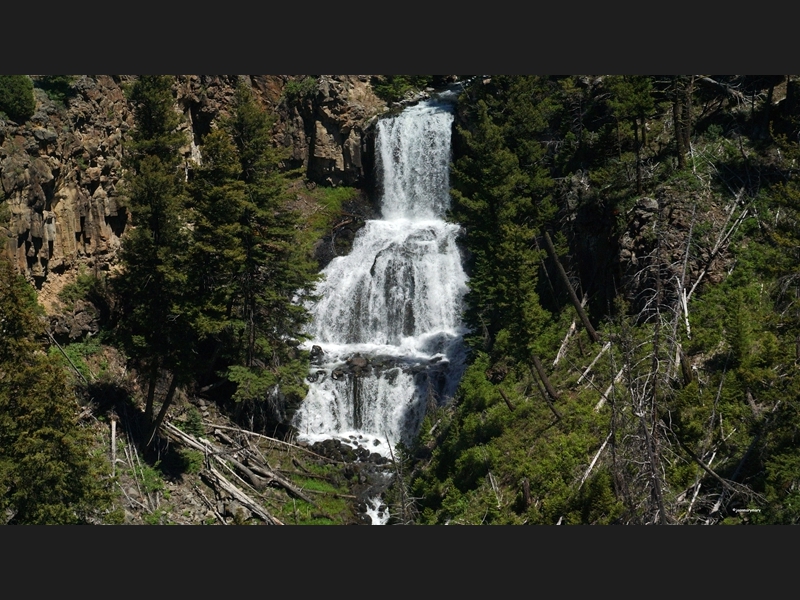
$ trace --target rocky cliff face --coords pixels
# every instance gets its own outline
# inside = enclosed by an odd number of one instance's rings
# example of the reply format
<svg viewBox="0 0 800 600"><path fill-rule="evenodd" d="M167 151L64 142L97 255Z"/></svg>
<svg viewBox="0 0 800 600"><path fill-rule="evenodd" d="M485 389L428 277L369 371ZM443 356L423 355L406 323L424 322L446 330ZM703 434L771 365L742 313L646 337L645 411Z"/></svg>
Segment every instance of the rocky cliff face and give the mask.
<svg viewBox="0 0 800 600"><path fill-rule="evenodd" d="M597 190L591 187L583 174L577 174L561 182L556 192L563 199L562 230L568 237L572 254L561 257L569 271L577 275L573 283L585 285L592 290L592 310L597 314L608 313L616 297L622 295L634 311L639 312L651 307L658 289L662 305L675 303L684 283L700 280L698 290L720 282L733 263L730 255L724 252L713 253L730 225L727 216L733 207L729 200L716 198L706 190L690 191L664 184L654 189L651 196L641 197L628 209L621 211L606 205Z"/></svg>
<svg viewBox="0 0 800 600"><path fill-rule="evenodd" d="M122 139L132 125L132 118L121 87L122 80L104 76L82 77L74 83L75 93L67 108L54 103L40 90L36 89L37 111L27 123L20 125L0 120L0 183L10 214L9 227L4 231L2 247L5 253L13 258L20 270L40 286L51 275L60 273L79 262L94 266L96 260L106 267L116 251L128 220L127 212L122 205L121 179Z"/></svg>
<svg viewBox="0 0 800 600"><path fill-rule="evenodd" d="M35 89L37 113L23 125L0 119L0 185L9 217L7 227L0 223L0 251L12 258L20 271L41 288L51 287L81 264L95 270L111 269L122 237L132 220L125 206L124 177L122 162L126 134L133 125L133 116L124 94L124 85L135 78L130 76L78 76L73 85L74 94L63 105L53 101L40 89ZM387 106L373 94L368 76L320 76L304 95L286 103L283 92L289 82L303 79L291 76L244 76L267 108L278 115L274 141L290 150L289 167L303 167L311 182L363 186L371 168L369 131L377 115L385 111ZM200 158L199 146L203 136L213 128L219 117L227 114L240 76L188 76L177 76L175 85L176 109L184 115L184 126L190 141L183 150L187 173Z"/></svg>
<svg viewBox="0 0 800 600"><path fill-rule="evenodd" d="M308 90L294 103L280 107L281 125L278 137L283 145L291 149L291 159L296 166L302 166L312 181L334 185L358 185L372 174L373 125L378 115L388 111L386 104L373 93L368 76L321 76L313 89Z"/></svg>

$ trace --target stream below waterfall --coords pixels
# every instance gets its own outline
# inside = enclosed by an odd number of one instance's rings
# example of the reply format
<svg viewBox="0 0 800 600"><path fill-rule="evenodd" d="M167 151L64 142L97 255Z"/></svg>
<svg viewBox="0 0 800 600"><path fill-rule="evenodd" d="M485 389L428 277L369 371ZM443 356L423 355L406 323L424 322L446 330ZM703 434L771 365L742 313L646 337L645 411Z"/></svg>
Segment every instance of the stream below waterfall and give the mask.
<svg viewBox="0 0 800 600"><path fill-rule="evenodd" d="M300 441L313 443L334 438L358 450L360 457L375 453L390 458L395 443L410 443L417 434L429 404L440 405L453 396L464 369L465 353L461 312L467 281L456 240L460 226L443 220L450 205L449 182L450 143L456 92L449 91L410 107L395 116L382 119L376 124L376 166L381 189L380 204L382 219L367 221L354 238L351 253L330 261L316 290L319 301L309 306L312 316L305 348L311 351L312 362L308 377L309 390L293 421Z"/></svg>

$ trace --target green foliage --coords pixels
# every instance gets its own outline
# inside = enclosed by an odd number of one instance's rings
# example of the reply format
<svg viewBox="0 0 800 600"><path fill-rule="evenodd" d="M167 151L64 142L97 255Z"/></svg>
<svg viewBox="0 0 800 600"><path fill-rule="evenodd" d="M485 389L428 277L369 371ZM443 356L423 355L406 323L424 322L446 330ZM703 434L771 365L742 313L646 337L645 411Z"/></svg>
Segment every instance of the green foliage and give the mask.
<svg viewBox="0 0 800 600"><path fill-rule="evenodd" d="M169 518L170 507L165 508L159 508L150 513L145 514L143 517L144 522L148 525L168 525L175 524Z"/></svg>
<svg viewBox="0 0 800 600"><path fill-rule="evenodd" d="M190 474L195 474L201 471L205 463L205 459L204 454L196 450L189 449L185 449L180 451L181 458L183 463L183 472Z"/></svg>
<svg viewBox="0 0 800 600"><path fill-rule="evenodd" d="M72 363L88 382L96 379L85 359L86 357L94 355L101 351L100 340L96 337L90 337L86 341L73 343L63 346L64 352ZM72 367L57 347L51 346L48 351L49 354L53 360L61 364L66 371L73 373Z"/></svg>
<svg viewBox="0 0 800 600"><path fill-rule="evenodd" d="M129 207L135 227L124 238L120 256L123 269L112 283L119 299L121 316L117 335L127 355L149 374L150 384L145 412L148 419L152 418L155 382L163 370L171 371L178 381L188 379L195 357L192 346L195 336L190 326L187 304L191 302L186 293L186 258L190 232L185 226L187 219L184 175L179 150L186 137L176 129L181 119L174 107L172 88L173 77L165 76L141 76L127 92L136 120L126 147L125 167L129 170L125 188ZM163 401L167 407L172 398L168 395Z"/></svg>
<svg viewBox="0 0 800 600"><path fill-rule="evenodd" d="M49 99L60 104L66 105L69 98L73 97L76 93L73 84L75 80L75 76L69 75L45 75L38 78L37 85L45 91Z"/></svg>
<svg viewBox="0 0 800 600"><path fill-rule="evenodd" d="M312 497L316 506L303 501L294 499L290 502L282 502L277 509L277 513L282 521L288 524L303 525L331 525L348 523L352 518L352 508L344 497L351 493L336 467L328 465L309 462L304 464L303 468L309 475L295 473L290 476L292 483L301 489L306 491L308 496Z"/></svg>
<svg viewBox="0 0 800 600"><path fill-rule="evenodd" d="M468 128L458 126L458 144L462 149L452 168L453 196L453 218L466 227L466 242L470 250L468 269L470 276L466 321L474 332L469 341L474 348L490 349L500 330L514 330L513 352L522 357L529 351L548 316L541 306L536 292L541 252L536 249L534 240L553 213L550 191L553 183L546 168L541 164L547 150L536 139L546 127L548 113L555 108L547 97L550 87L548 81L534 77L510 78L496 77L476 93L462 96L462 110L469 114ZM538 99L537 103L530 102L531 95Z"/></svg>
<svg viewBox="0 0 800 600"><path fill-rule="evenodd" d="M305 394L303 383L307 358L294 341L308 317L302 303L317 275L309 254L311 244L303 239L298 215L288 208L288 178L280 169L286 152L272 146L273 117L266 112L245 83L238 85L231 114L203 139L202 160L187 185L178 151L185 140L177 130L180 118L175 110L171 77L142 77L127 90L137 123L128 141L126 165L130 172L125 190L135 226L125 237L121 255L124 268L113 283L121 304L121 318L117 334L126 352L149 377L146 413L151 419L157 380L165 375L177 386L194 377L201 385L216 384L221 376L234 384L232 395L239 402L266 402L281 419L287 402L296 401ZM168 406L175 388L172 384L161 407Z"/></svg>
<svg viewBox="0 0 800 600"><path fill-rule="evenodd" d="M124 524L125 520L125 511L122 507L117 507L109 512L105 517L104 523L108 525L120 525Z"/></svg>
<svg viewBox="0 0 800 600"><path fill-rule="evenodd" d="M167 76L140 76L126 91L133 110L135 125L126 141L124 165L127 171L124 190L134 226L123 239L120 255L121 269L110 283L116 297L119 319L114 335L124 352L147 378L144 416L150 429L146 434L148 443L152 441L172 402L177 387L190 379L197 360L196 343L197 337L189 317L193 300L187 287L187 256L190 238L185 179L180 149L187 139L177 128L182 118L175 110L172 89L174 78ZM160 394L161 407L157 416L154 411L158 380L167 377L169 381L166 393Z"/></svg>
<svg viewBox="0 0 800 600"><path fill-rule="evenodd" d="M0 512L12 515L10 523L29 524L67 524L84 523L100 518L111 502L107 467L101 458L91 453L92 437L76 421L76 396L61 365L45 354L40 341L43 331L33 289L13 269L7 261L0 259Z"/></svg>
<svg viewBox="0 0 800 600"><path fill-rule="evenodd" d="M608 103L614 114L618 119L630 119L645 118L651 114L655 107L653 96L652 78L648 76L634 75L615 76L606 76L606 85L610 93Z"/></svg>
<svg viewBox="0 0 800 600"><path fill-rule="evenodd" d="M58 298L65 306L69 310L74 310L75 302L79 300L89 300L91 296L99 294L100 280L91 274L81 271L74 282L65 285L58 294Z"/></svg>
<svg viewBox="0 0 800 600"><path fill-rule="evenodd" d="M165 483L159 470L158 471L159 461L156 461L155 465L151 466L147 464L140 465L138 475L141 481L143 491L147 494L164 491L165 487Z"/></svg>
<svg viewBox="0 0 800 600"><path fill-rule="evenodd" d="M345 186L330 187L324 186L317 186L309 193L320 208L305 218L302 244L311 251L312 247L324 236L329 232L336 218L340 216L344 206L347 202L355 199L359 192L357 188Z"/></svg>
<svg viewBox="0 0 800 600"><path fill-rule="evenodd" d="M312 97L317 91L317 78L313 76L304 76L299 79L293 79L287 82L283 90L283 97L290 103L295 103L304 99Z"/></svg>
<svg viewBox="0 0 800 600"><path fill-rule="evenodd" d="M588 457L603 442L597 442L598 432L604 430L603 418L592 411L589 403L574 400L558 409L564 413L564 421L553 428L552 415L538 393L526 398L519 391L533 386L527 365L508 362L504 382L497 384L489 380L490 360L488 355L477 352L461 383L456 407L451 419L445 419L444 431L427 468L413 478L411 492L418 499L423 523L530 523L553 524L563 517L567 523L612 523L621 512L608 475L598 468L593 477L582 488L574 484ZM525 504L522 490L524 480L529 484L532 505ZM499 393L500 386L516 407L512 413Z"/></svg>
<svg viewBox="0 0 800 600"><path fill-rule="evenodd" d="M186 420L182 427L184 431L192 435L197 436L205 435L205 427L203 423L202 416L199 410L193 406L190 406L187 412Z"/></svg>
<svg viewBox="0 0 800 600"><path fill-rule="evenodd" d="M34 114L36 106L33 91L33 83L29 76L21 75L0 75L0 113L4 113L12 120L19 123L25 122Z"/></svg>
<svg viewBox="0 0 800 600"><path fill-rule="evenodd" d="M724 91L729 81L629 76L526 78L486 76L469 84L461 98L454 141L453 218L464 225L470 282L466 319L472 330L472 355L456 399L432 436L425 432L411 486L423 523L620 523L659 522L662 513L680 523L800 523L800 463L797 458L800 337L800 186L797 179L800 150L795 138L761 136L767 116L790 128L791 118L773 103L770 113L736 109ZM607 307L612 318L598 329L612 347L595 363L588 379L577 379L600 349L583 335L571 337L557 368L551 362L574 313L562 310L547 319L532 293L541 292L534 237L546 226L563 233L557 252L575 256L575 237L605 226L616 240L629 228L641 184L668 212L669 236L655 228L637 235L649 247L671 248L672 255L638 254L640 275L661 262L661 305L655 310L655 290L646 311L635 314L622 302ZM685 284L692 285L702 268L709 268L689 303L690 335L684 324L673 281L687 223L686 207L698 206ZM560 397L554 404L563 417L557 421L540 395L528 364L531 350L538 352ZM746 207L749 215L712 263L706 264L732 194L739 200L727 225ZM551 193L547 179L557 177L558 201L535 205ZM674 156L677 129L683 162L687 168L676 170ZM606 284L630 294L611 273ZM516 407L512 412L498 395L501 388ZM519 264L531 274L514 276ZM610 392L601 404L598 398L607 385ZM621 218L603 225L610 212Z"/></svg>
<svg viewBox="0 0 800 600"><path fill-rule="evenodd" d="M193 290L193 323L202 340L218 349L208 370L216 370L216 361L224 361L224 375L237 386L233 397L238 401L266 401L281 415L286 398L295 400L306 392L302 385L306 362L290 339L296 337L309 316L300 302L310 294L310 289L317 276L307 246L300 237L299 216L288 208L286 192L288 181L279 168L283 154L270 142L273 120L259 104L248 87L242 83L237 89L233 112L220 129L206 136L203 147L204 161L192 184L194 232L189 254L189 288Z"/></svg>
<svg viewBox="0 0 800 600"><path fill-rule="evenodd" d="M128 145L130 166L139 170L141 161L149 157L156 157L167 167L175 167L180 161L179 149L185 142L185 135L177 130L182 117L175 111L172 87L174 77L162 76L140 76L128 90L128 99L132 106L135 119L135 126L131 133L132 142Z"/></svg>
<svg viewBox="0 0 800 600"><path fill-rule="evenodd" d="M375 93L378 97L389 103L398 101L402 99L408 91L424 88L430 86L433 80L433 76L409 75L387 75L373 77L371 82Z"/></svg>

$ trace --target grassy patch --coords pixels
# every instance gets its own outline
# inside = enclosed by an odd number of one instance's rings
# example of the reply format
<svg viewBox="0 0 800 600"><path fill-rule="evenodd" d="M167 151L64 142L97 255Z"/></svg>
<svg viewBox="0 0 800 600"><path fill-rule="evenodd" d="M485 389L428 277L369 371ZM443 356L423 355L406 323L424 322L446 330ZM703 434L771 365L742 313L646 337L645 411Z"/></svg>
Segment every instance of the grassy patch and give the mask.
<svg viewBox="0 0 800 600"><path fill-rule="evenodd" d="M82 272L77 275L76 281L68 284L59 292L58 297L67 309L71 311L74 310L76 301L88 299L100 281L92 275L85 272Z"/></svg>
<svg viewBox="0 0 800 600"><path fill-rule="evenodd" d="M337 470L329 466L310 463L304 465L305 469L311 473L330 478L327 480L295 474L291 476L293 483L300 488L313 500L313 504L295 498L281 504L278 510L279 518L288 524L307 525L332 525L349 523L352 519L352 509L346 496L351 492L344 486L340 486L329 480L336 480Z"/></svg>
<svg viewBox="0 0 800 600"><path fill-rule="evenodd" d="M307 217L302 242L308 246L312 245L327 234L337 218L341 216L345 204L358 196L359 190L355 188L343 186L337 187L327 187L319 186L307 192L316 206L315 210Z"/></svg>
<svg viewBox="0 0 800 600"><path fill-rule="evenodd" d="M62 347L64 352L63 354L56 346L50 346L48 353L52 356L56 357L71 374L74 373L72 367L69 363L69 360L81 374L88 381L96 380L96 375L91 370L86 360L87 357L93 356L99 353L101 349L100 340L95 337L92 337L83 342L72 343ZM103 365L107 371L108 365L107 361L101 361L101 375L103 370ZM69 359L68 362L63 355L66 354Z"/></svg>

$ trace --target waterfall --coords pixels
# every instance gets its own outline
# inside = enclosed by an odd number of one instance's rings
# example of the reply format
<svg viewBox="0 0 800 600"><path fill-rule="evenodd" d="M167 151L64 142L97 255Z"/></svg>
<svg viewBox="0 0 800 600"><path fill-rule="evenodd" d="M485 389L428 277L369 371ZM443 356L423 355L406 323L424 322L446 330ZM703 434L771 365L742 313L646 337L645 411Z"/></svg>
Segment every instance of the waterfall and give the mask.
<svg viewBox="0 0 800 600"><path fill-rule="evenodd" d="M332 438L388 456L392 445L410 442L417 433L429 403L441 404L453 395L464 368L463 328L460 317L467 279L456 243L459 226L443 220L450 203L449 186L450 142L455 94L451 92L408 108L396 116L380 120L377 125L376 163L382 188L380 203L382 219L368 221L355 237L350 254L335 258L325 269L315 294L321 299L309 306L312 318L305 347L313 351L308 393L293 421L300 440L314 442Z"/></svg>

